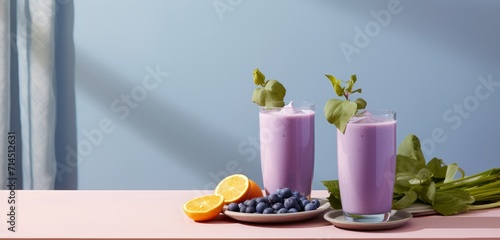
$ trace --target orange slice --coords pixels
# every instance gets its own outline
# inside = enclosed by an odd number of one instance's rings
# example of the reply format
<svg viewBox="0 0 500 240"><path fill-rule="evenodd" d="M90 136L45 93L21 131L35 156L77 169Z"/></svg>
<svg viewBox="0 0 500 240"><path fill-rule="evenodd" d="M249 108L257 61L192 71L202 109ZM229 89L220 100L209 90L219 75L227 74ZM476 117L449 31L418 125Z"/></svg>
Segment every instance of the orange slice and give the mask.
<svg viewBox="0 0 500 240"><path fill-rule="evenodd" d="M219 182L215 189L215 193L223 196L226 204L234 202L239 203L247 199L250 191L250 183L249 178L242 174L234 174L229 176L228 176Z"/></svg>
<svg viewBox="0 0 500 240"><path fill-rule="evenodd" d="M218 216L223 209L224 203L224 198L220 195L215 194L211 195L208 195L192 199L184 204L183 209L186 215L195 221L205 221L210 220Z"/></svg>

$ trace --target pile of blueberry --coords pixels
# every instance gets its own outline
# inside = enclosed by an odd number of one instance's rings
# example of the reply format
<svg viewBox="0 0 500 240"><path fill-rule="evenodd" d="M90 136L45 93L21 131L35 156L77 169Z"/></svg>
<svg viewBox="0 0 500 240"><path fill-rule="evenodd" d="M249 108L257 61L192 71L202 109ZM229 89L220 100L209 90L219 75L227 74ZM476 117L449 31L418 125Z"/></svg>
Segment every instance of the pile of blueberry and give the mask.
<svg viewBox="0 0 500 240"><path fill-rule="evenodd" d="M268 196L250 199L245 201L241 203L230 203L228 206L228 210L231 211L244 213L267 214L274 214L293 213L305 211L309 211L316 210L320 205L319 200L315 199L310 200L296 191L292 191L291 189L287 188L280 188L273 193Z"/></svg>

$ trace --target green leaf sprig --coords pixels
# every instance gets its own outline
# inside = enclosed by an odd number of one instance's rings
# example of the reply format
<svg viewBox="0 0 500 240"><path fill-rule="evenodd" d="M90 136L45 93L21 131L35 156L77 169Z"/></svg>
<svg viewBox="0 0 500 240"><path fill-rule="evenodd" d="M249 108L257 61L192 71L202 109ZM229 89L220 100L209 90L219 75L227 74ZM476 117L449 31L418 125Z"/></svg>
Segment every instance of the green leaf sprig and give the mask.
<svg viewBox="0 0 500 240"><path fill-rule="evenodd" d="M260 106L267 107L265 108L272 107L284 107L284 98L286 94L286 90L284 86L280 82L276 80L265 80L265 76L257 67L253 73L253 80L255 85L260 86L255 89L252 96L252 102L253 102Z"/></svg>
<svg viewBox="0 0 500 240"><path fill-rule="evenodd" d="M422 152L419 139L415 135L410 134L403 140L398 149L398 154L396 160L396 180L394 188L393 205L393 209L402 209L407 207L416 202L418 202L430 205L435 211L443 215L451 215L463 213L472 210L484 209L500 207L500 168L495 168L470 176L465 176L465 172L455 163L447 165L441 159L433 157L427 164ZM458 172L460 176L456 178Z"/></svg>
<svg viewBox="0 0 500 240"><path fill-rule="evenodd" d="M362 89L360 88L353 90L354 84L356 83L357 79L356 75L352 75L349 81L343 81L338 79L331 75L325 74L325 75L331 82L335 92L339 97L344 97L346 100L336 99L331 99L327 101L324 107L325 116L328 122L335 125L337 129L344 133L348 122L354 116L358 110L366 108L367 103L363 98L358 98L354 101L350 101L351 94L356 93L361 93ZM342 86L342 82L345 82L344 86Z"/></svg>

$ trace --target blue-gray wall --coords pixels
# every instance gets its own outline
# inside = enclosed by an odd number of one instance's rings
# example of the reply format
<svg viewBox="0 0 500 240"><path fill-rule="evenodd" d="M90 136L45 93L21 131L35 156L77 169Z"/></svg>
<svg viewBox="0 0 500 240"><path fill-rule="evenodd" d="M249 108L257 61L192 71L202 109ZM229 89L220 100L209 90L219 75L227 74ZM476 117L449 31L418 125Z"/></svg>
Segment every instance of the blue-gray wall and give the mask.
<svg viewBox="0 0 500 240"><path fill-rule="evenodd" d="M177 1L105 0L74 0L75 83L78 154L66 149L66 156L76 159L78 155L78 189L212 189L220 178L230 173L242 172L262 184L258 151L258 107L251 102L253 69L259 67L266 76L281 81L287 88L286 100L308 100L317 104L316 123L316 153L314 189L324 189L320 181L337 178L335 128L327 123L323 114L324 103L335 95L325 73L345 79L355 73L369 107L395 109L398 113L398 143L408 134L415 133L423 143L427 158L438 157L449 163L457 162L468 174L500 166L500 1L355 1L297 0L291 1L237 0Z"/></svg>

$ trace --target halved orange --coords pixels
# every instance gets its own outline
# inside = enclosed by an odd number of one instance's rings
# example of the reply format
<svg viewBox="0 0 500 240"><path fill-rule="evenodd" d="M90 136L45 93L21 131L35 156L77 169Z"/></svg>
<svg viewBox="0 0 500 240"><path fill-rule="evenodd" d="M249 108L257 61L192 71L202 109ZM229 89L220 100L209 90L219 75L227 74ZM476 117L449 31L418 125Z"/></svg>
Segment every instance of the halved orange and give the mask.
<svg viewBox="0 0 500 240"><path fill-rule="evenodd" d="M224 200L223 196L216 194L208 195L192 199L184 204L183 209L186 215L192 219L196 221L205 221L210 220L218 216L223 209L224 204Z"/></svg>
<svg viewBox="0 0 500 240"><path fill-rule="evenodd" d="M215 189L215 194L223 195L225 204L235 202L239 203L246 200L250 189L250 183L249 178L242 174L234 174L229 176L228 176L219 182Z"/></svg>
<svg viewBox="0 0 500 240"><path fill-rule="evenodd" d="M263 192L262 190L257 183L256 184L253 180L249 179L250 184L250 188L249 195L248 194L247 199L257 198L259 197L263 197Z"/></svg>
<svg viewBox="0 0 500 240"><path fill-rule="evenodd" d="M242 174L235 174L228 176L219 182L215 189L215 193L223 196L226 204L234 202L239 203L245 200L257 197L262 197L263 195L262 190L255 182L251 180L246 176Z"/></svg>

